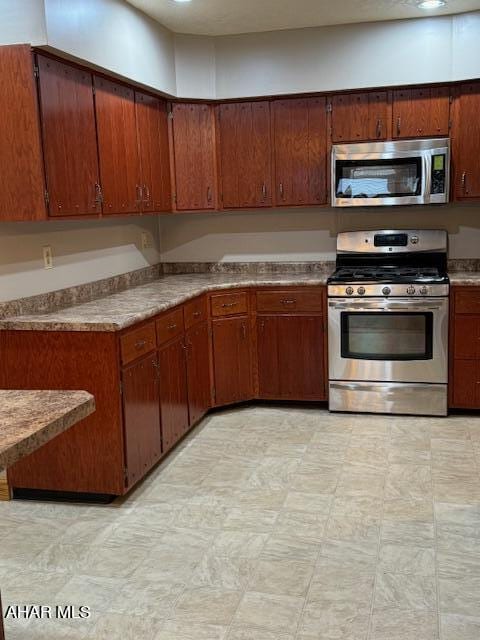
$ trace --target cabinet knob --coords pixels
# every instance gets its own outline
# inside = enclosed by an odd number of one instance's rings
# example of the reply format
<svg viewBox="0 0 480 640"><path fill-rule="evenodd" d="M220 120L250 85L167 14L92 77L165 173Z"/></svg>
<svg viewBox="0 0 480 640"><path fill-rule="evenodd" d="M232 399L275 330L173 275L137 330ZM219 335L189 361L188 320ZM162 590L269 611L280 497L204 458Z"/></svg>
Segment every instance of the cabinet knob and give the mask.
<svg viewBox="0 0 480 640"><path fill-rule="evenodd" d="M140 340L135 343L136 350L137 349L141 349L147 344L146 341L147 340Z"/></svg>

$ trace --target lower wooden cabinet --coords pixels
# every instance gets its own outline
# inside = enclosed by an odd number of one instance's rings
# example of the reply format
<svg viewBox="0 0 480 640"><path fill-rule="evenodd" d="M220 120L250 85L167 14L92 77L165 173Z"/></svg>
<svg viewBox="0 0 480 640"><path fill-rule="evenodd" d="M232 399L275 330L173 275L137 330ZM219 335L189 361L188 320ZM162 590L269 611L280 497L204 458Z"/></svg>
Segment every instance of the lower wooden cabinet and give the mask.
<svg viewBox="0 0 480 640"><path fill-rule="evenodd" d="M158 350L159 364L160 403L163 447L164 451L170 450L186 432L189 426L187 383L184 339L183 335Z"/></svg>
<svg viewBox="0 0 480 640"><path fill-rule="evenodd" d="M188 329L185 338L187 361L188 405L189 409L189 424L193 426L202 416L206 414L211 404L211 388L209 372L210 352L210 344L208 326L208 322L202 322Z"/></svg>
<svg viewBox="0 0 480 640"><path fill-rule="evenodd" d="M251 336L249 316L242 316L219 319L212 322L213 338L213 353L215 400L215 405L222 405L247 400L253 397L252 382L252 369Z"/></svg>
<svg viewBox="0 0 480 640"><path fill-rule="evenodd" d="M129 486L139 480L155 463L161 457L162 449L160 423L158 360L157 355L153 354L144 358L124 371L122 375L124 428L125 439L126 481Z"/></svg>
<svg viewBox="0 0 480 640"><path fill-rule="evenodd" d="M464 287L458 286L452 288L450 299L451 312L450 317L451 326L450 339L450 405L455 408L480 409L480 289L476 287Z"/></svg>
<svg viewBox="0 0 480 640"><path fill-rule="evenodd" d="M319 316L291 315L259 315L257 319L257 341L259 397L263 399L307 400L325 400L324 345L323 318Z"/></svg>

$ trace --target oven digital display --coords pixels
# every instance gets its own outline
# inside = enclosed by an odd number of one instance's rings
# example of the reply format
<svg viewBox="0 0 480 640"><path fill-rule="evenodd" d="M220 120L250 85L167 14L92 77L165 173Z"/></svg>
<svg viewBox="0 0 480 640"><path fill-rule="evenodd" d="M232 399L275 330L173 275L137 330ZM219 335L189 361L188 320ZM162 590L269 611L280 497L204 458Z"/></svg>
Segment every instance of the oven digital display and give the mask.
<svg viewBox="0 0 480 640"><path fill-rule="evenodd" d="M374 239L374 246L382 247L393 246L408 246L408 234L375 234Z"/></svg>

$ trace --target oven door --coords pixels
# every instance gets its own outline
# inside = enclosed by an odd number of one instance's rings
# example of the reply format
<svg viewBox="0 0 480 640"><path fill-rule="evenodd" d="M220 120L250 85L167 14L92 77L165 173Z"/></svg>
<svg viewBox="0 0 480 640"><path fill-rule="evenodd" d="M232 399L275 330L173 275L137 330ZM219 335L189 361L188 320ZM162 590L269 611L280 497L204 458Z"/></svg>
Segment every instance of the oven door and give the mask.
<svg viewBox="0 0 480 640"><path fill-rule="evenodd" d="M448 298L434 298L418 300L405 299L389 300L382 298L356 299L341 299L331 298L328 303L329 376L330 380L447 383L448 376Z"/></svg>

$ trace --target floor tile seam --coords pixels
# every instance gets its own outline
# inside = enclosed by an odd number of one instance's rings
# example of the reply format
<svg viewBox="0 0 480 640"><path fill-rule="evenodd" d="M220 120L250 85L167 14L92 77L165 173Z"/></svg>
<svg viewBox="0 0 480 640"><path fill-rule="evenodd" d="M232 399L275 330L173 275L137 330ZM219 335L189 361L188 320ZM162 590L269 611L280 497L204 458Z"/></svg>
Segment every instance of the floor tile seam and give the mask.
<svg viewBox="0 0 480 640"><path fill-rule="evenodd" d="M373 626L373 621L375 602L377 587L377 580L379 569L380 554L382 542L382 532L384 519L386 486L390 468L390 462L387 455L387 460L383 486L383 495L381 511L379 531L375 568L375 574L370 605L370 612L368 618L368 622L367 631L365 636L365 640L369 640L372 638ZM390 448L392 438L391 427L388 431L387 448Z"/></svg>

